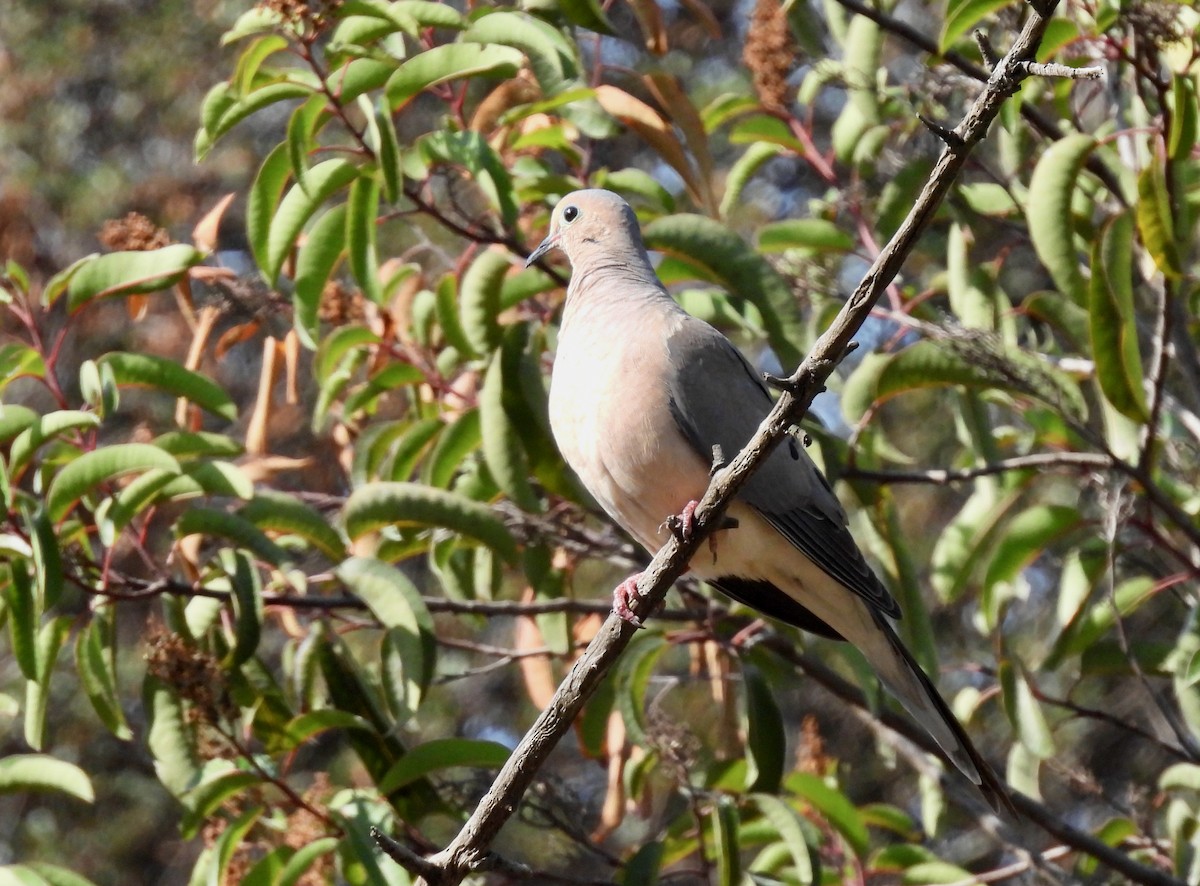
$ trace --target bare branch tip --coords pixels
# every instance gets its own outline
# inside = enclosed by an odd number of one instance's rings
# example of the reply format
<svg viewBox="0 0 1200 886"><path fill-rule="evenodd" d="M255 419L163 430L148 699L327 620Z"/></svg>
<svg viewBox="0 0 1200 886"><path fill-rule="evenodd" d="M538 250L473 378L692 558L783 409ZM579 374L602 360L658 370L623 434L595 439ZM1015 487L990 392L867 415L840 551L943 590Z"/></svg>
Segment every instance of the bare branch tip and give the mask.
<svg viewBox="0 0 1200 886"><path fill-rule="evenodd" d="M1022 67L1027 75L1051 78L1061 78L1079 80L1101 80L1106 78L1106 70L1101 66L1094 66L1079 68L1057 63L1023 62Z"/></svg>
<svg viewBox="0 0 1200 886"><path fill-rule="evenodd" d="M978 29L973 32L973 37L980 51L982 57L989 69L993 69L999 64L1000 58L994 49L988 36L984 31Z"/></svg>
<svg viewBox="0 0 1200 886"><path fill-rule="evenodd" d="M953 151L961 150L965 146L965 142L961 136L956 132L936 122L922 114L918 114L918 119L935 135L942 141Z"/></svg>
<svg viewBox="0 0 1200 886"><path fill-rule="evenodd" d="M774 374L763 372L762 377L767 385L779 391L787 393L795 394L797 387L793 379L772 375Z"/></svg>

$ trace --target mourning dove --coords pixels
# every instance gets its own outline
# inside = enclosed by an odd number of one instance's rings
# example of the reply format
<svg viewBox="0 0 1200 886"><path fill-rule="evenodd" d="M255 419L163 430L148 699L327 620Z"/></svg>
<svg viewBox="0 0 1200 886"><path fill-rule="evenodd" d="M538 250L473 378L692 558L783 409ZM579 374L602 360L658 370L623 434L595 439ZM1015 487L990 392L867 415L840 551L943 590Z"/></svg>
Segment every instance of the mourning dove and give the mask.
<svg viewBox="0 0 1200 886"><path fill-rule="evenodd" d="M678 307L660 282L644 247L634 212L622 197L594 188L567 194L553 211L548 236L529 257L530 264L556 247L565 253L572 267L553 370L549 401L551 429L565 459L607 514L651 553L661 547L664 518L684 512L685 520L708 488L714 446L731 458L748 442L773 404L759 375L726 336ZM889 620L901 617L897 602L871 570L849 532L846 514L826 481L802 447L789 437L768 456L727 509L736 527L714 532L709 548L690 562L690 571L734 599L783 622L855 645L866 657L883 682L993 804L1008 801L1005 792L931 682L901 642ZM617 588L615 611L632 621L628 601L636 589L636 575Z"/></svg>

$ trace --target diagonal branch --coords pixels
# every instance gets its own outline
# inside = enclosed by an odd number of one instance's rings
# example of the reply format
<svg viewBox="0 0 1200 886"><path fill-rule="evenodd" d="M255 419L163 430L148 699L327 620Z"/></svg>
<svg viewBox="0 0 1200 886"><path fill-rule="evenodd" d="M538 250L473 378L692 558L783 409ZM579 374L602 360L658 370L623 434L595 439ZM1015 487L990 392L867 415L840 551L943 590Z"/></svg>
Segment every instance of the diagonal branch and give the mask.
<svg viewBox="0 0 1200 886"><path fill-rule="evenodd" d="M785 392L744 450L716 473L695 514L695 531L684 537L672 536L651 562L638 583L639 598L634 605L638 617L649 617L710 532L721 526L724 510L758 465L806 411L826 379L851 347L851 340L922 234L973 149L984 137L1003 104L1025 78L1058 0L1031 2L1029 18L1009 53L996 65L986 85L942 151L929 180L903 224L879 255L845 306L794 374L784 382ZM414 867L429 886L455 886L469 873L491 863L488 847L511 815L554 745L569 729L579 711L633 637L636 628L611 614L582 657L576 662L550 702L520 742L463 828L445 849Z"/></svg>

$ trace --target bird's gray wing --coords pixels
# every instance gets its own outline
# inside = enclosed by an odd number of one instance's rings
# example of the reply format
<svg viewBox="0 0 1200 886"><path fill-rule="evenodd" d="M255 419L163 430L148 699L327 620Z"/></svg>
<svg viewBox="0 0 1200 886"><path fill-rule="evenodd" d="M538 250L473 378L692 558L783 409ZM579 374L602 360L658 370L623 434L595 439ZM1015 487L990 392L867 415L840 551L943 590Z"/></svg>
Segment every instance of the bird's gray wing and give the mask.
<svg viewBox="0 0 1200 886"><path fill-rule="evenodd" d="M714 444L720 446L725 458L732 459L752 436L772 406L770 395L758 374L729 340L705 322L692 318L667 340L670 370L667 385L671 413L686 439L704 459L712 459ZM899 605L870 568L848 529L844 512L824 477L793 438L782 442L752 476L739 495L821 569L868 602L875 609L894 618L900 617Z"/></svg>

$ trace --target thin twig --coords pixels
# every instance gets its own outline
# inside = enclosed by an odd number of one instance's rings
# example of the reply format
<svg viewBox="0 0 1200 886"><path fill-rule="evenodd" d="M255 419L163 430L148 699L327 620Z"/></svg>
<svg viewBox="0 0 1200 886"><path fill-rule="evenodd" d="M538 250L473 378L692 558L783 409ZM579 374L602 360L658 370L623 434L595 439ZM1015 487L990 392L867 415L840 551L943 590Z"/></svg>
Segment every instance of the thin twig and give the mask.
<svg viewBox="0 0 1200 886"><path fill-rule="evenodd" d="M1050 452L1029 454L971 468L958 470L942 469L910 470L871 470L848 466L840 476L848 480L864 480L886 484L913 483L944 485L972 480L984 476L1034 468L1056 468L1060 467L1083 468L1090 470L1101 470L1113 468L1112 460L1107 455L1082 452Z"/></svg>

